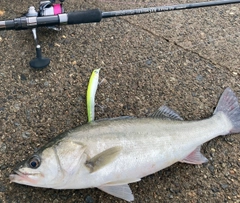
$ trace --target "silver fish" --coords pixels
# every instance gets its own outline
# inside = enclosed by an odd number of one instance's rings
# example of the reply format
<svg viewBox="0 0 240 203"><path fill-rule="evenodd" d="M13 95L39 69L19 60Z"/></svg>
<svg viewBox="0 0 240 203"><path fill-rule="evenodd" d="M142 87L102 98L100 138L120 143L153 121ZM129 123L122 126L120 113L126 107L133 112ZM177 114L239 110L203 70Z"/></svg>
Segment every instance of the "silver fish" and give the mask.
<svg viewBox="0 0 240 203"><path fill-rule="evenodd" d="M230 88L227 88L222 95L212 117L198 121L182 121L182 118L172 110L165 106L162 107L149 118L133 118L127 117L96 121L83 125L58 136L28 159L16 167L15 173L10 175L11 182L38 187L61 189L78 189L95 187L105 192L128 201L133 201L134 197L128 184L139 181L141 178L156 172L169 166L177 162L183 162L193 164L200 164L208 161L200 152L200 146L204 143L220 135L224 135L240 132L240 110L237 98Z"/></svg>

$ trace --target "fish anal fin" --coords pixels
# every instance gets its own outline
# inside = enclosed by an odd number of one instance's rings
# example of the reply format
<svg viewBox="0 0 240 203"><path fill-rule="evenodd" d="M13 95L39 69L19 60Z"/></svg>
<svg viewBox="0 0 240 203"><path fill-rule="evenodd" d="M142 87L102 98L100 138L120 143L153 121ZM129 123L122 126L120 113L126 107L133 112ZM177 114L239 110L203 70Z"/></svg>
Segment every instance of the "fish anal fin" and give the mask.
<svg viewBox="0 0 240 203"><path fill-rule="evenodd" d="M185 158L180 162L192 164L200 164L208 162L208 160L200 151L201 147L199 146Z"/></svg>
<svg viewBox="0 0 240 203"><path fill-rule="evenodd" d="M112 162L118 156L122 149L122 147L117 146L108 149L98 154L92 158L86 161L85 165L89 168L91 173L95 172L100 169Z"/></svg>
<svg viewBox="0 0 240 203"><path fill-rule="evenodd" d="M174 111L168 107L166 106L161 106L157 111L150 115L152 116L149 117L156 118L166 120L182 120L184 119L180 116Z"/></svg>
<svg viewBox="0 0 240 203"><path fill-rule="evenodd" d="M130 188L127 184L122 184L124 185L118 185L112 186L104 185L97 188L109 194L122 199L128 201L129 201L129 202L134 200L134 197Z"/></svg>

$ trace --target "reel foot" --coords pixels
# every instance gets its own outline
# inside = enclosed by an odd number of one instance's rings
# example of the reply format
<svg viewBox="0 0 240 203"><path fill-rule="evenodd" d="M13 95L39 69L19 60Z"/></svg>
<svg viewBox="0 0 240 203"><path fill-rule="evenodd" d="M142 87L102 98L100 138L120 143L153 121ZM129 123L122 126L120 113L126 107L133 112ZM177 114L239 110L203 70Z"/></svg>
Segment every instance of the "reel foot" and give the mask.
<svg viewBox="0 0 240 203"><path fill-rule="evenodd" d="M48 66L50 62L50 60L51 59L42 57L41 50L41 49L40 45L37 45L36 47L36 51L37 57L31 60L30 62L30 66L35 69L40 70L41 70Z"/></svg>

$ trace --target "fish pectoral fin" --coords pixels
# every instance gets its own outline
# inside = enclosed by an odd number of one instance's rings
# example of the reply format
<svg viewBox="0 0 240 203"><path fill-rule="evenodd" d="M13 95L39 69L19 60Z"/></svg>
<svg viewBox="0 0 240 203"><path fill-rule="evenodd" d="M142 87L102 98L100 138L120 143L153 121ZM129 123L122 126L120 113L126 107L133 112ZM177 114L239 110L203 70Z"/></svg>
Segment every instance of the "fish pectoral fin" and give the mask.
<svg viewBox="0 0 240 203"><path fill-rule="evenodd" d="M200 151L201 147L199 146L185 158L180 162L192 164L200 164L208 162L208 160Z"/></svg>
<svg viewBox="0 0 240 203"><path fill-rule="evenodd" d="M180 116L174 111L168 107L166 106L161 106L157 111L150 115L150 117L159 119L168 120L182 120L184 119Z"/></svg>
<svg viewBox="0 0 240 203"><path fill-rule="evenodd" d="M134 200L134 197L130 188L127 184L123 184L125 185L120 185L112 186L104 185L97 188L109 194L122 199L128 201L129 201L129 202Z"/></svg>
<svg viewBox="0 0 240 203"><path fill-rule="evenodd" d="M89 168L90 168L91 172L91 173L95 172L100 169L112 162L119 154L121 152L122 148L123 147L116 146L118 147L113 147L106 150L98 154L92 158L86 161L85 165Z"/></svg>

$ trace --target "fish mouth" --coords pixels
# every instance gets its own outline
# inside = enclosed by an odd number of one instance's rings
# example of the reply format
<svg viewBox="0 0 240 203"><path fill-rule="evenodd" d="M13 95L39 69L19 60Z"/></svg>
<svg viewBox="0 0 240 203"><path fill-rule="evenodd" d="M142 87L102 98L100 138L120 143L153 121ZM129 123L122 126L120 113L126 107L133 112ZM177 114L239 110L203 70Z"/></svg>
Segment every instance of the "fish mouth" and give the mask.
<svg viewBox="0 0 240 203"><path fill-rule="evenodd" d="M13 174L10 174L9 179L10 179L10 183L14 182L22 184L21 183L23 183L23 184L29 182L27 183L31 183L34 184L35 182L35 180L30 177L36 176L40 174L40 172L33 173L20 171L21 170L15 170Z"/></svg>
<svg viewBox="0 0 240 203"><path fill-rule="evenodd" d="M20 176L29 175L36 175L41 174L39 172L35 173L37 172L34 173L31 173L23 172L19 170L15 170L14 172L18 175Z"/></svg>

